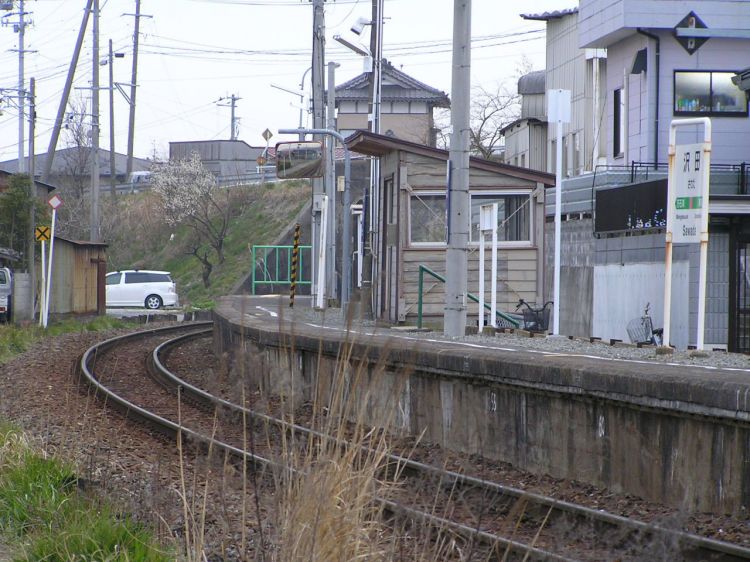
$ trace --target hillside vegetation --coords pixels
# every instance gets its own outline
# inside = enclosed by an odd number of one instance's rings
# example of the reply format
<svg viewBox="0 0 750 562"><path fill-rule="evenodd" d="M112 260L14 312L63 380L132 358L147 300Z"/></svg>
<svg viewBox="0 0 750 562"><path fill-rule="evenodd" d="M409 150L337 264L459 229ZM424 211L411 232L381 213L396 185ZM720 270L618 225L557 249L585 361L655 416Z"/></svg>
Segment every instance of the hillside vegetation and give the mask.
<svg viewBox="0 0 750 562"><path fill-rule="evenodd" d="M153 191L119 198L108 218L107 240L110 245L108 251L108 270L129 269L153 269L171 271L182 303L198 307L210 306L214 298L228 293L250 271L251 249L252 245L271 244L282 233L312 196L308 182L289 182L231 188L232 212L224 250L226 260L220 265L217 259L211 274L209 287L204 286L200 261L191 254L195 237L192 230L184 226L170 227L165 221L158 196Z"/></svg>

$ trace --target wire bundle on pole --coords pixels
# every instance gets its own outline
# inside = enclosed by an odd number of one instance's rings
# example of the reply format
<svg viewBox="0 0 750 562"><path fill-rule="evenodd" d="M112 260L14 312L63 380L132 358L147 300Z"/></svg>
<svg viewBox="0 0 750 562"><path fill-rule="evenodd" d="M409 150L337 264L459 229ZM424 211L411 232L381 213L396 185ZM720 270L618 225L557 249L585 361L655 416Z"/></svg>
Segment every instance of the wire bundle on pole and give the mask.
<svg viewBox="0 0 750 562"><path fill-rule="evenodd" d="M298 259L300 235L301 226L299 222L295 226L291 264L290 285L290 301L289 306L293 308L296 288L297 277Z"/></svg>

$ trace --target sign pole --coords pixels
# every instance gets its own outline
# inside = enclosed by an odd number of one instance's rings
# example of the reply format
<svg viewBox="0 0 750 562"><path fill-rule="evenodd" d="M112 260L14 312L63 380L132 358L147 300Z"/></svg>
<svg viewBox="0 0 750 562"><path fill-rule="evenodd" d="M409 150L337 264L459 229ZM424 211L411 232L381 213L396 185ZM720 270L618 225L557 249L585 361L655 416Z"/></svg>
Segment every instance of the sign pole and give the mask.
<svg viewBox="0 0 750 562"><path fill-rule="evenodd" d="M485 286L485 234L480 223L479 236L479 285L478 320L478 333L481 335L484 325Z"/></svg>
<svg viewBox="0 0 750 562"><path fill-rule="evenodd" d="M56 214L57 209L62 205L63 201L58 195L54 195L49 199L48 203L52 209L52 214L50 240L50 246L48 260L48 264L46 280L46 287L44 303L44 311L43 328L47 327L49 311L50 293L52 274L54 239L55 234Z"/></svg>
<svg viewBox="0 0 750 562"><path fill-rule="evenodd" d="M41 280L40 303L39 325L43 326L45 311L46 307L46 243L43 239L41 242Z"/></svg>
<svg viewBox="0 0 750 562"><path fill-rule="evenodd" d="M663 344L668 346L670 341L671 325L671 286L673 243L700 243L697 334L695 347L701 351L704 346L705 312L708 241L708 215L709 211L711 139L712 125L709 117L675 120L670 123L666 242ZM676 145L677 127L704 125L704 143Z"/></svg>
<svg viewBox="0 0 750 562"><path fill-rule="evenodd" d="M498 235L497 231L498 217L498 203L492 203L492 237L491 274L492 278L491 291L491 326L495 328L497 327L497 266L498 244Z"/></svg>

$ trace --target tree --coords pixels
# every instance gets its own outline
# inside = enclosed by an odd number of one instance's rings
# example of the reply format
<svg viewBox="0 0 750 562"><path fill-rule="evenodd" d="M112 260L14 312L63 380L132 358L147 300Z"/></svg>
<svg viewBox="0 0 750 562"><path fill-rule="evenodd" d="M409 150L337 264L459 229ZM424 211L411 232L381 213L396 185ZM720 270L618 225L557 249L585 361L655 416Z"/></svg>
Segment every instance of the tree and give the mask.
<svg viewBox="0 0 750 562"><path fill-rule="evenodd" d="M514 74L514 85L510 89L505 82L500 83L490 89L480 86L473 88L470 105L470 150L473 155L488 159L496 158L502 137L500 130L520 117L521 111L521 98L517 91L516 85L519 78L533 70L532 64L524 54L518 62ZM436 119L436 126L439 130L438 139L443 148L449 148L448 135L444 133L449 129L450 121L450 112L442 112Z"/></svg>
<svg viewBox="0 0 750 562"><path fill-rule="evenodd" d="M41 215L44 211L39 201L34 201L30 194L29 184L31 180L27 174L16 174L10 177L8 189L0 194L0 246L17 251L25 256L31 205L37 205L37 216Z"/></svg>
<svg viewBox="0 0 750 562"><path fill-rule="evenodd" d="M152 176L152 186L159 199L165 221L172 226L184 225L192 231L194 236L189 243L189 254L195 256L201 263L203 270L203 282L205 287L210 286L210 276L215 264L211 260L207 246L215 253L217 263L221 265L225 261L224 246L233 209L230 190L219 187L214 177L203 165L198 154L194 153L186 160L172 161L155 169Z"/></svg>

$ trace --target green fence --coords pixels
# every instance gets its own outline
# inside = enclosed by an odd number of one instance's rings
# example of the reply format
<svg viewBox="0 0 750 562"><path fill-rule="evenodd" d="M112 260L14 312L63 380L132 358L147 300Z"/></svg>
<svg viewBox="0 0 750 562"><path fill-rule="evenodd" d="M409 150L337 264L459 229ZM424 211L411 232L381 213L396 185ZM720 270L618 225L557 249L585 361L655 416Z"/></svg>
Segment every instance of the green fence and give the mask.
<svg viewBox="0 0 750 562"><path fill-rule="evenodd" d="M291 282L291 266L293 246L253 245L252 250L252 262L253 266L251 291L254 295L259 286L289 286ZM300 245L299 249L297 269L298 278L296 282L298 286L303 285L311 285L311 281L306 266L310 257L311 245Z"/></svg>
<svg viewBox="0 0 750 562"><path fill-rule="evenodd" d="M428 267L421 264L419 265L418 288L418 310L417 327L422 329L423 323L423 309L424 275L426 273L437 280L441 282L445 283L445 278ZM499 325L517 328L520 326L520 321L507 314L500 311L496 311ZM467 297L474 302L479 302L478 297L471 293L467 293ZM484 307L487 310L491 310L491 305L485 302Z"/></svg>

